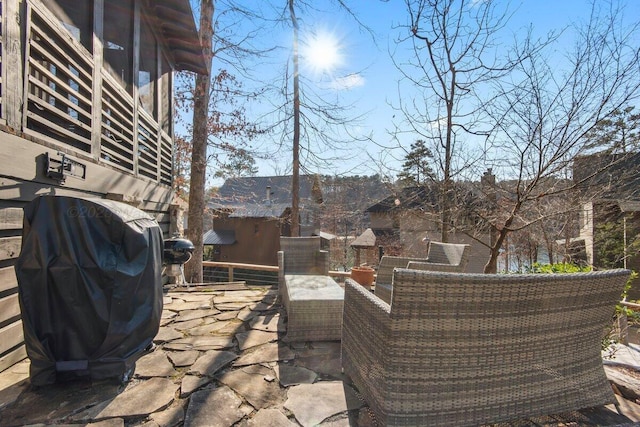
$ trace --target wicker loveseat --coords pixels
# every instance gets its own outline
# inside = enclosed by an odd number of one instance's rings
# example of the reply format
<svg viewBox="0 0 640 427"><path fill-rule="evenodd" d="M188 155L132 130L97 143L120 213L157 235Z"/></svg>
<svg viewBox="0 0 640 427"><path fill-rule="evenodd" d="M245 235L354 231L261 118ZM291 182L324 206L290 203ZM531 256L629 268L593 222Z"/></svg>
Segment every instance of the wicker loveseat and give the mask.
<svg viewBox="0 0 640 427"><path fill-rule="evenodd" d="M391 304L387 304L351 280L346 279L342 340L342 363L344 371L367 401L380 425L429 426L469 426L565 412L612 403L615 399L602 367L601 342L605 329L611 326L614 310L630 272L622 269L588 273L545 275L488 275L396 269L393 276L394 289Z"/></svg>
<svg viewBox="0 0 640 427"><path fill-rule="evenodd" d="M467 265L469 260L469 256L470 246L466 244L445 243L432 241L429 244L427 259L386 256L382 256L378 269L375 290L376 295L388 304L391 300L393 270L396 268L404 268L409 267L413 269L424 270L459 272L463 272Z"/></svg>

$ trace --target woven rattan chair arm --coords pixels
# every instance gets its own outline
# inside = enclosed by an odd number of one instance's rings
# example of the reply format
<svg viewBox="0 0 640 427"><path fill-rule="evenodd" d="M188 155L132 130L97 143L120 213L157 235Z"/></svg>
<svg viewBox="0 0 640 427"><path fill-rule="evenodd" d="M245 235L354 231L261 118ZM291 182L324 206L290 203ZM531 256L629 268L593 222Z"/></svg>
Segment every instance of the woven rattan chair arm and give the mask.
<svg viewBox="0 0 640 427"><path fill-rule="evenodd" d="M362 300L361 303L370 314L374 314L374 312L380 312L383 317L388 319L390 312L390 305L376 296L370 291L352 279L346 277L345 282L345 301L347 298L347 293L350 293L350 297Z"/></svg>
<svg viewBox="0 0 640 427"><path fill-rule="evenodd" d="M383 363L385 349L383 343L387 340L390 326L390 306L385 302L356 282L348 278L345 282L345 296L343 322L343 345L345 329L348 336L347 340L352 339L357 342L359 348L364 348L367 353L379 363Z"/></svg>
<svg viewBox="0 0 640 427"><path fill-rule="evenodd" d="M408 269L411 269L427 271L455 272L462 272L464 266L459 265L455 265L443 263L427 262L409 262L407 266Z"/></svg>
<svg viewBox="0 0 640 427"><path fill-rule="evenodd" d="M328 251L324 250L321 250L317 253L319 253L318 258L318 268L320 269L320 273L318 274L328 275L330 264L330 255Z"/></svg>

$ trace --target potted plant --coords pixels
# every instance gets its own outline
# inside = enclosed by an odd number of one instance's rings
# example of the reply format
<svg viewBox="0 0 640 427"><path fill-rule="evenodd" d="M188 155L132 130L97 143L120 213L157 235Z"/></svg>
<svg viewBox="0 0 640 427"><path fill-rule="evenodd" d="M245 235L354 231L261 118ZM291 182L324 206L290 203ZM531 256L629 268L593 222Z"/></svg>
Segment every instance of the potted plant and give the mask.
<svg viewBox="0 0 640 427"><path fill-rule="evenodd" d="M366 265L362 265L358 266L354 266L351 270L351 278L355 281L361 285L365 287L370 288L373 283L375 270L373 268Z"/></svg>

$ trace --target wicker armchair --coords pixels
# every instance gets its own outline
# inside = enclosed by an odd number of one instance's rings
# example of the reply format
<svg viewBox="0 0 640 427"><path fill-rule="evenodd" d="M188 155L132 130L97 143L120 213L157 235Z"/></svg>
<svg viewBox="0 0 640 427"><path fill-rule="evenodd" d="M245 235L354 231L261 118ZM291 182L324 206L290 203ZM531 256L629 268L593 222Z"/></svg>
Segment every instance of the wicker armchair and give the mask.
<svg viewBox="0 0 640 427"><path fill-rule="evenodd" d="M392 290L392 277L394 268L408 268L422 270L444 271L455 272L463 272L469 261L470 246L466 244L459 244L436 242L433 241L429 243L428 255L426 259L383 256L380 262L376 282L375 293L385 302L390 303Z"/></svg>
<svg viewBox="0 0 640 427"><path fill-rule="evenodd" d="M279 271L279 293L280 299L287 313L287 341L309 341L340 340L342 328L342 318L344 291L328 274L329 268L329 252L320 249L320 237L301 237L287 238L283 237L280 241L281 249L278 253Z"/></svg>
<svg viewBox="0 0 640 427"><path fill-rule="evenodd" d="M326 250L321 250L321 244L320 237L314 236L312 237L280 237L280 251L277 252L279 272L279 288L282 290L285 274L327 275L329 270L329 254Z"/></svg>
<svg viewBox="0 0 640 427"><path fill-rule="evenodd" d="M409 262L418 262L423 263L427 262L427 258L414 258L393 256L383 255L378 266L375 283L375 294L385 302L389 303L391 299L391 295L393 272L395 268L406 268Z"/></svg>
<svg viewBox="0 0 640 427"><path fill-rule="evenodd" d="M612 403L615 399L602 367L601 342L606 328L610 327L615 308L630 272L622 269L588 273L544 275L488 275L396 269L393 277L394 289L391 304L387 304L351 280L346 280L342 340L342 367L371 407L379 425L434 426L454 426L477 425L565 412Z"/></svg>
<svg viewBox="0 0 640 427"><path fill-rule="evenodd" d="M446 243L430 241L427 259L427 263L434 265L433 266L433 270L440 271L446 271L463 272L469 261L470 245L464 244Z"/></svg>

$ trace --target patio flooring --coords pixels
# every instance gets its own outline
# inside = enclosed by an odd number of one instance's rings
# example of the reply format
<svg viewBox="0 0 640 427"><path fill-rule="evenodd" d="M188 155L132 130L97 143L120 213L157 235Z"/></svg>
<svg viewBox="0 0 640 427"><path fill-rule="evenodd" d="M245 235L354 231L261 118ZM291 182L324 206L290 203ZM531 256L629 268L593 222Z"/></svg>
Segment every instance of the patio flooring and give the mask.
<svg viewBox="0 0 640 427"><path fill-rule="evenodd" d="M376 426L366 404L341 373L339 342L285 343L282 339L286 330L284 311L276 301L277 289L273 287L253 287L238 283L223 284L171 289L166 295L161 328L155 339L156 347L138 360L133 378L125 384L114 381L77 381L36 388L29 386L27 360L0 374L0 426L86 425L98 427L139 426L245 426ZM612 406L504 424L499 426L615 426L640 425L640 406L620 396L621 415ZM640 352L634 347L619 349L613 363L608 362L607 371L619 391L628 397L640 391Z"/></svg>

